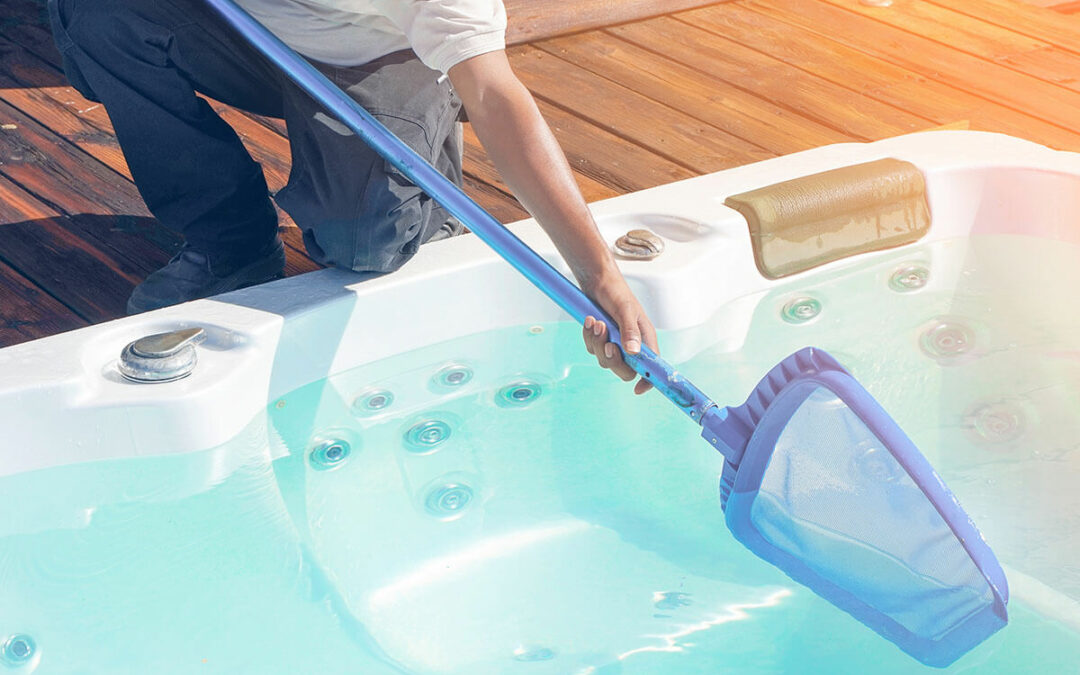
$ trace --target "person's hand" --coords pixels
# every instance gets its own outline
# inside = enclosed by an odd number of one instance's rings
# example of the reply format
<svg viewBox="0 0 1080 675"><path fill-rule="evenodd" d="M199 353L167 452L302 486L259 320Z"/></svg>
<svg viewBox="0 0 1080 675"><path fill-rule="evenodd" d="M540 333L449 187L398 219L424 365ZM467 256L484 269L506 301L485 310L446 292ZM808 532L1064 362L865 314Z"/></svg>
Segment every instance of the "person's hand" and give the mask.
<svg viewBox="0 0 1080 675"><path fill-rule="evenodd" d="M630 354L638 354L643 340L654 352L659 353L654 326L620 274L584 289L586 293L615 321L621 335L622 347ZM623 359L622 353L616 345L609 341L608 327L604 321L589 315L584 322L583 336L587 351L596 357L601 366L611 370L624 381L631 381L638 375ZM653 386L643 378L634 387L635 394L643 394Z"/></svg>

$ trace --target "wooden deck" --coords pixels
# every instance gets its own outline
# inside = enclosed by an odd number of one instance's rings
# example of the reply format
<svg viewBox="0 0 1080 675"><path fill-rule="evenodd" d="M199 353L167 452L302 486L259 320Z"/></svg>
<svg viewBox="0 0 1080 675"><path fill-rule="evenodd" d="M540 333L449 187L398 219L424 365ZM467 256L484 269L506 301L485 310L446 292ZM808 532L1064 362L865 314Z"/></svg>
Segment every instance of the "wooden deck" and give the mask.
<svg viewBox="0 0 1080 675"><path fill-rule="evenodd" d="M890 8L868 8L856 0L733 0L676 13L517 45L509 50L518 75L534 93L568 155L587 200L596 200L828 143L871 140L942 126L1005 132L1061 149L1080 151L1080 1L1020 0L896 0ZM0 22L0 347L120 316L132 287L171 257L180 240L149 216L131 180L103 108L79 97L64 81L39 0L5 0ZM288 147L281 124L218 106L263 166L272 189L282 187L288 172ZM471 134L467 134L467 191L501 220L510 221L525 217ZM317 268L304 254L297 229L282 215L291 276ZM522 23L511 11L512 34L523 40L575 27L565 22L543 29ZM619 5L656 6L639 0L587 0L594 7ZM509 0L507 5L520 14L542 0Z"/></svg>

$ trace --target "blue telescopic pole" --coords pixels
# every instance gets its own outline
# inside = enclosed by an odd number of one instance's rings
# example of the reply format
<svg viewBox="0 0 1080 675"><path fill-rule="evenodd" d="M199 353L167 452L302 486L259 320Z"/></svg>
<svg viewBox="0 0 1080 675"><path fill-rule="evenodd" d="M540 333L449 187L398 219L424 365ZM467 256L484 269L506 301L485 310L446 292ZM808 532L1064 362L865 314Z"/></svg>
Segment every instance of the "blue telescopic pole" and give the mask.
<svg viewBox="0 0 1080 675"><path fill-rule="evenodd" d="M386 128L344 92L231 0L206 0L234 29L305 91L376 151L440 204L581 324L590 315L604 320L609 327L610 339L621 347L620 335L616 323L577 287L470 198L459 188ZM687 414L700 423L703 414L716 405L648 347L643 344L639 355L623 352L624 360Z"/></svg>

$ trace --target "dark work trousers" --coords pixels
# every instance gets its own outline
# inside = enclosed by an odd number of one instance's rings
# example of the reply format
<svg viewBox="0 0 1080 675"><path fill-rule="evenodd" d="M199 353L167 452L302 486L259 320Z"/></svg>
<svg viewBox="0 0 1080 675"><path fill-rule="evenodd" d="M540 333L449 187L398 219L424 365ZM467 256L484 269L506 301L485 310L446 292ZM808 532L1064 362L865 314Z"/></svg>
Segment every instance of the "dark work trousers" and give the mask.
<svg viewBox="0 0 1080 675"><path fill-rule="evenodd" d="M187 243L216 259L242 262L267 246L276 234L277 219L260 166L250 156L233 130L198 93L254 113L286 119L293 163L288 184L274 198L301 227L309 254L320 263L362 271L388 272L398 268L415 253L421 242L455 233L461 228L447 213L289 81L198 0L49 0L53 31L69 81L82 95L105 106L136 184L150 211L164 224L182 233ZM422 64L411 51L402 51L357 67L316 66L441 172L460 185L462 141L458 117L461 105L446 79Z"/></svg>

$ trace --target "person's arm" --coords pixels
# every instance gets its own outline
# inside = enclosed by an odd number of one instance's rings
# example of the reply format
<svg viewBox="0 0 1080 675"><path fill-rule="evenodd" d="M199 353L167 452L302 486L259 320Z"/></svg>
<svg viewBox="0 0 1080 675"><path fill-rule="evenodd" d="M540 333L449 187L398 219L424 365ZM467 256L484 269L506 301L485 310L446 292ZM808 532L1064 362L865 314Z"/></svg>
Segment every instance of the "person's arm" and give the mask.
<svg viewBox="0 0 1080 675"><path fill-rule="evenodd" d="M513 73L504 51L498 50L468 59L452 67L448 73L452 84L463 103L474 130L504 180L519 200L547 232L570 267L584 292L613 318L621 331L624 350L637 354L643 341L654 350L658 350L653 326L617 268L613 255L599 233L562 151L528 91ZM603 367L611 369L627 382L637 374L624 362L618 349L608 341L605 323L588 316L582 333L588 350ZM636 394L646 392L650 385L643 378L635 387Z"/></svg>

